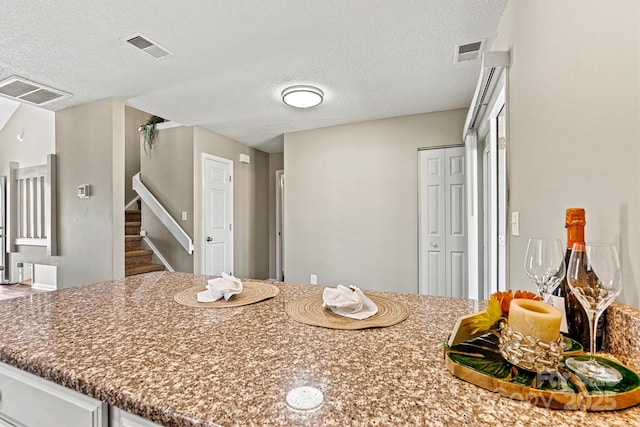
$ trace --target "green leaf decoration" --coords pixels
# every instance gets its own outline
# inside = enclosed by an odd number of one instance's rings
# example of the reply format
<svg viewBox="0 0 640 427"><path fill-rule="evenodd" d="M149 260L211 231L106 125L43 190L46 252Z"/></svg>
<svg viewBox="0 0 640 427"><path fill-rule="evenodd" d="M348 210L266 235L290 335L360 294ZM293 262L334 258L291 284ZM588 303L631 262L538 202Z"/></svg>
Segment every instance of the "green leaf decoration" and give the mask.
<svg viewBox="0 0 640 427"><path fill-rule="evenodd" d="M533 386L536 378L536 374L532 372L521 369L517 369L517 374L509 382L517 384L524 386Z"/></svg>
<svg viewBox="0 0 640 427"><path fill-rule="evenodd" d="M536 376L538 380L537 389L556 392L571 393L577 393L578 391L577 387L573 384L567 380L567 376L561 372L558 372L550 374L543 374Z"/></svg>
<svg viewBox="0 0 640 427"><path fill-rule="evenodd" d="M511 375L511 365L503 359L488 359L455 353L449 353L448 357L450 357L454 362L468 367L476 371L496 378L505 379Z"/></svg>
<svg viewBox="0 0 640 427"><path fill-rule="evenodd" d="M564 353L573 353L575 354L580 353L584 350L582 346L579 342L572 339L566 336L563 336L563 340L565 345L565 348Z"/></svg>
<svg viewBox="0 0 640 427"><path fill-rule="evenodd" d="M469 382L518 400L530 400L530 392L535 397L530 401L537 406L559 409L598 411L618 410L637 405L640 401L640 376L630 369L604 357L596 356L597 360L618 370L624 378L617 383L608 383L587 378L570 370L562 362L557 372L546 374L539 374L525 370L508 362L500 356L498 339L495 334L490 333L459 344L450 348L445 345L445 357L449 359L448 366L452 373L461 368L452 368L451 362L467 370L464 376L459 376ZM582 346L572 339L565 337L565 358L574 357L584 361L590 357L582 354ZM482 377L491 377L495 381L488 381ZM470 371L480 373L474 376ZM617 397L624 393L623 399ZM487 387L494 387L497 382L497 389Z"/></svg>

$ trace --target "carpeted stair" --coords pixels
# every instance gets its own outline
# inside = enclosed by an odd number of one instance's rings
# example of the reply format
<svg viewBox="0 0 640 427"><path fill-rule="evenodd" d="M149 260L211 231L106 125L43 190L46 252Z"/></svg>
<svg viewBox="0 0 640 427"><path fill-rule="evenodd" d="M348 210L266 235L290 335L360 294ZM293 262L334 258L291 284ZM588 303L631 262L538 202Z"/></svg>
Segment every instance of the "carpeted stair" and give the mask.
<svg viewBox="0 0 640 427"><path fill-rule="evenodd" d="M153 263L152 258L153 251L144 249L141 246L142 235L140 237L141 223L141 210L125 210L125 277L148 272L165 270L163 265Z"/></svg>

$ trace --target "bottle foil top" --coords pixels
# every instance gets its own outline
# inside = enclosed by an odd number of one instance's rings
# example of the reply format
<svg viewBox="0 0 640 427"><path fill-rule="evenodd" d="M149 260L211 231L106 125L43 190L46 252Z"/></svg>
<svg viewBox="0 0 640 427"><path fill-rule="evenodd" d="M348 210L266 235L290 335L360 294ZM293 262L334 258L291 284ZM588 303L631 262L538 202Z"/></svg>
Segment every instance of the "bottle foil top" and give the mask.
<svg viewBox="0 0 640 427"><path fill-rule="evenodd" d="M585 214L585 210L582 208L568 208L566 211L566 217L565 226L567 227L575 225L582 225L582 226L586 225Z"/></svg>

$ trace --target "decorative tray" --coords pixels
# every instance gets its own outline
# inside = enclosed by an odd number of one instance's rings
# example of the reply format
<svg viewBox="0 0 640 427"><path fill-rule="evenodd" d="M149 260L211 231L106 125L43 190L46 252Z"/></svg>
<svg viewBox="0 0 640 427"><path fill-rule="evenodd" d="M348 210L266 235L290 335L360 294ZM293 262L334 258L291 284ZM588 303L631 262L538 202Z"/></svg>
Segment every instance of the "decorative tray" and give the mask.
<svg viewBox="0 0 640 427"><path fill-rule="evenodd" d="M445 344L444 353L445 363L449 371L455 376L485 389L516 400L527 400L537 406L555 409L573 410L604 411L620 410L640 404L640 377L633 370L607 358L597 356L598 361L607 364L622 373L623 379L616 384L594 381L574 373L562 364L558 372L551 374L539 374L524 370L508 362L499 353L497 336L493 333L489 333L451 347ZM583 355L582 345L564 336L566 347L564 356L575 355L587 359L589 355Z"/></svg>

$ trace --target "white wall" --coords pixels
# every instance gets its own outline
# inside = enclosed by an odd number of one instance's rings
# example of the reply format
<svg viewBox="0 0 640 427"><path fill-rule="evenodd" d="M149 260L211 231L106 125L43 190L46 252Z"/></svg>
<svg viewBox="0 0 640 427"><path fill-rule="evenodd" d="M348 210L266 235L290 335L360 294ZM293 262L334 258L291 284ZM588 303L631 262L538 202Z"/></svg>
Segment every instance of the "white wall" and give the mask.
<svg viewBox="0 0 640 427"><path fill-rule="evenodd" d="M528 236L550 236L565 240L564 215L566 207L585 207L587 216L586 239L617 242L621 251L625 289L620 300L638 307L640 290L640 98L639 40L640 14L638 0L617 0L613 2L573 0L510 0L503 15L493 50L511 50L511 66L509 72L509 112L510 116L509 159L510 211L520 211L520 237L510 237L510 287L532 289L523 270L523 259Z"/></svg>
<svg viewBox="0 0 640 427"><path fill-rule="evenodd" d="M45 164L47 154L55 153L55 114L47 110L26 104L21 104L6 124L0 131L0 175L6 176L9 171L9 161L19 162L19 167L24 167ZM18 141L17 136L23 132L23 141Z"/></svg>
<svg viewBox="0 0 640 427"><path fill-rule="evenodd" d="M285 223L285 269L287 282L309 283L309 274L317 274L319 284L334 285L338 283L357 285L365 289L376 289L415 293L418 289L418 261L417 149L421 147L461 144L461 133L467 109L456 110L387 119L285 134L284 168L286 172Z"/></svg>
<svg viewBox="0 0 640 427"><path fill-rule="evenodd" d="M19 167L24 167L45 164L47 160L46 156L55 152L55 114L47 110L27 104L21 104L0 132L0 176L7 176L9 172L9 162L15 161L19 163ZM9 255L7 264L8 270L15 269L17 262L42 263L52 263L52 258L46 255L46 249L41 247L31 247L24 246L18 247L18 251ZM16 137L23 132L23 141L18 141ZM13 272L7 271L7 277L12 278Z"/></svg>

